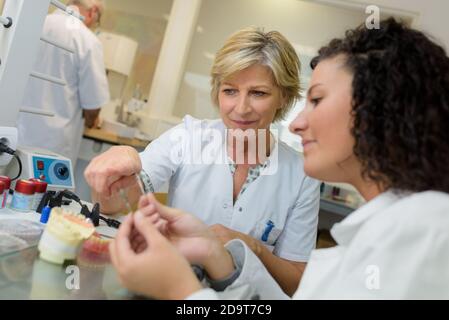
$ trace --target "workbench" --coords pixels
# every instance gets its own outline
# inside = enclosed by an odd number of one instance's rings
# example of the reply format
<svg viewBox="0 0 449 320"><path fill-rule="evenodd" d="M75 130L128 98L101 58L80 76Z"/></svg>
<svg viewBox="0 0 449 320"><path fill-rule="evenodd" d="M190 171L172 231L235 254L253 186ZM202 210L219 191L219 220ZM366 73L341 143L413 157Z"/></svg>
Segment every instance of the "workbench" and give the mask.
<svg viewBox="0 0 449 320"><path fill-rule="evenodd" d="M50 263L39 258L39 252L36 243L19 251L4 254L0 254L0 299L17 299L21 300L36 299L128 299L136 298L133 294L120 285L116 272L110 263L92 264L87 262L67 261L62 265ZM33 211L24 213L5 208L0 210L0 222L5 219L18 219L39 222L40 214ZM116 230L101 223L96 229L104 237L108 238L115 236ZM78 276L79 281L73 279ZM77 206L76 203L70 206Z"/></svg>

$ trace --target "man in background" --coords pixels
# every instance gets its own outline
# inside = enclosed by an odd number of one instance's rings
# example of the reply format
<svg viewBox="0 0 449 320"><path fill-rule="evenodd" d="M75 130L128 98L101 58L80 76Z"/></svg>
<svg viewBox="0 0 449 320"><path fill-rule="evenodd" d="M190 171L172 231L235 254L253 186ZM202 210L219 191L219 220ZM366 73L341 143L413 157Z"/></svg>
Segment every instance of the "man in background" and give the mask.
<svg viewBox="0 0 449 320"><path fill-rule="evenodd" d="M106 104L109 100L109 89L105 71L102 44L90 29L97 26L104 8L102 0L69 0L68 4L72 10L77 11L86 18L83 22L58 9L53 13L47 16L44 25L42 35L47 38L74 50L74 54L46 43L42 41L35 62L34 71L52 76L61 79L66 82L65 86L56 84L30 77L24 96L23 103L23 108L32 108L54 113L54 117L45 116L26 113L21 113L18 119L19 145L46 149L62 155L72 160L74 168L80 147L84 125L90 128L96 124L101 106Z"/></svg>

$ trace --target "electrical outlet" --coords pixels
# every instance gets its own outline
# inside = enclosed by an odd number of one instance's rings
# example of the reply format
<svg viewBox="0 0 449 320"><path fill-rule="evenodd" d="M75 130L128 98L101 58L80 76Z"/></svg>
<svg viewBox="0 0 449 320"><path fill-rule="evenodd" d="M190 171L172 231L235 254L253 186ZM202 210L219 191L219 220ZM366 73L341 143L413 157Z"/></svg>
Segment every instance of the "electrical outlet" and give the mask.
<svg viewBox="0 0 449 320"><path fill-rule="evenodd" d="M18 133L17 128L13 127L0 127L0 141L1 141L10 147L11 149L16 150L17 146L18 138ZM0 166L6 166L11 161L12 157L13 156L5 153L1 153L3 154L0 154Z"/></svg>

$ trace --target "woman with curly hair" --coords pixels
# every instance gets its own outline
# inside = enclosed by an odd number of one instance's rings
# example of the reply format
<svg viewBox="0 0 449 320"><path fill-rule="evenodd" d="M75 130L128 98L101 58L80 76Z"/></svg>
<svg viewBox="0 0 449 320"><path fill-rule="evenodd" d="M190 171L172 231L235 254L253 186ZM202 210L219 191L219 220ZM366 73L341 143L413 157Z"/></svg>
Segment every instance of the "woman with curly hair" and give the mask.
<svg viewBox="0 0 449 320"><path fill-rule="evenodd" d="M367 30L364 26L348 31L343 39L333 39L312 62L313 72L305 109L291 124L291 131L301 136L305 155L304 169L308 175L321 180L352 183L368 202L332 228L331 232L337 243L336 247L313 252L294 298L307 299L449 299L449 166L446 158L449 153L449 60L443 48L428 39L423 33L409 28L393 19L382 21L379 29ZM138 213L124 223L115 242L110 247L113 261L124 284L132 290L158 298L218 298L220 294L210 289L203 289L187 264L191 256L201 257L212 288L223 289L236 298L251 297L251 292L263 298L286 298L259 261L240 240L232 240L224 247L191 215L161 205L149 196L142 199ZM146 249L140 252L133 252L129 237L132 225L145 235ZM150 221L156 218L160 220L156 229Z"/></svg>

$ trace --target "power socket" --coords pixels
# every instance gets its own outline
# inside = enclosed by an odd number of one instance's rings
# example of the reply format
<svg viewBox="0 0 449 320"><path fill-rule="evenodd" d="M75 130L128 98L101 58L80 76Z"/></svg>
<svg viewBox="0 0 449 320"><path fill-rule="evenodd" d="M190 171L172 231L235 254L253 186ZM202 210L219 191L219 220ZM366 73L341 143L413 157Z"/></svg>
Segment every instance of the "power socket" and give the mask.
<svg viewBox="0 0 449 320"><path fill-rule="evenodd" d="M18 141L18 132L17 128L13 127L0 127L0 141L4 143L10 148L14 150L16 150ZM6 154L7 153L3 153L1 154L0 155L0 166L4 166L8 165L12 158L12 155Z"/></svg>

